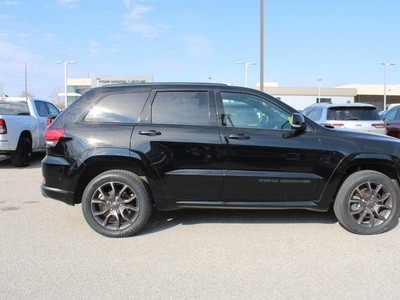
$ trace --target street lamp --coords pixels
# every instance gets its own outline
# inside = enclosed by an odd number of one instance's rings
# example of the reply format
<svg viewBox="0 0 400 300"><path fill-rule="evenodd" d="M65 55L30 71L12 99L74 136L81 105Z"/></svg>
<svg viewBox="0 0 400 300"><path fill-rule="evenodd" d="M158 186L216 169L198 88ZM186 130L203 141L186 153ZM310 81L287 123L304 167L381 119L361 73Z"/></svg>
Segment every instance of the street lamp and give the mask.
<svg viewBox="0 0 400 300"><path fill-rule="evenodd" d="M64 64L64 82L65 100L65 107L66 109L68 104L67 101L67 65L70 64L78 63L75 61L70 60L71 61L57 61L54 63L59 64Z"/></svg>
<svg viewBox="0 0 400 300"><path fill-rule="evenodd" d="M391 65L395 65L394 63L388 62L387 63L383 62L380 62L376 64L380 64L384 66L384 97L383 106L383 110L386 110L386 79L387 67Z"/></svg>
<svg viewBox="0 0 400 300"><path fill-rule="evenodd" d="M237 62L237 64L243 64L245 67L245 87L247 87L247 82L248 66L251 65L255 65L258 63L254 62L245 62L241 61L243 62Z"/></svg>
<svg viewBox="0 0 400 300"><path fill-rule="evenodd" d="M320 95L321 97L320 88L320 84L322 79L317 79L318 83L318 96L317 103L320 103L321 101Z"/></svg>

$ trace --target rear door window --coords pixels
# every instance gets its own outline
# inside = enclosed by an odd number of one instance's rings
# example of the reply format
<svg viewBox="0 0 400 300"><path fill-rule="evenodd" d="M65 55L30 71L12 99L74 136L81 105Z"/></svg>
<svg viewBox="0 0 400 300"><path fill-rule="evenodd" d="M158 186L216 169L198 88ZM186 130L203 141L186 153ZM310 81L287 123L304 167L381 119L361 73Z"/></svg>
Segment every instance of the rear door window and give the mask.
<svg viewBox="0 0 400 300"><path fill-rule="evenodd" d="M210 124L209 119L210 110L209 107L209 99L208 92L202 91L162 91L156 93L152 106L152 124L166 124L189 125L197 125L204 126Z"/></svg>
<svg viewBox="0 0 400 300"><path fill-rule="evenodd" d="M35 101L35 106L39 116L42 117L47 117L49 113L47 108L44 102L42 101Z"/></svg>

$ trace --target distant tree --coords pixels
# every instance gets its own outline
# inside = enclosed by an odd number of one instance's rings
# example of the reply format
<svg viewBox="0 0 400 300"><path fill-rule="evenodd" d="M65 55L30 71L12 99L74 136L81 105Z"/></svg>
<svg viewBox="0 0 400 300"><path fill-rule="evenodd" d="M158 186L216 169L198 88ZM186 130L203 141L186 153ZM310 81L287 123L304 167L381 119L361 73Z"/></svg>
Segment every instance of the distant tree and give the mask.
<svg viewBox="0 0 400 300"><path fill-rule="evenodd" d="M50 101L54 104L55 104L58 109L63 109L65 108L64 101L63 97L59 97L58 95L61 91L61 88L59 87L55 87L52 92L50 97Z"/></svg>
<svg viewBox="0 0 400 300"><path fill-rule="evenodd" d="M25 91L23 91L17 96L20 97L34 97L34 95L28 92L29 93L25 93Z"/></svg>

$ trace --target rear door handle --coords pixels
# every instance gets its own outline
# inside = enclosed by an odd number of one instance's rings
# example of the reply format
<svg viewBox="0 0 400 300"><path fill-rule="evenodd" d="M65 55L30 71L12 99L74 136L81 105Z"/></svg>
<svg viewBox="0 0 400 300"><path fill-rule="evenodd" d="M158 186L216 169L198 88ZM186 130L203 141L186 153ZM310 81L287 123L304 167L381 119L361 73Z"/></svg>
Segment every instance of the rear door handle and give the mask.
<svg viewBox="0 0 400 300"><path fill-rule="evenodd" d="M154 130L149 130L147 131L139 131L140 136L141 135L145 135L152 136L161 135L161 132Z"/></svg>

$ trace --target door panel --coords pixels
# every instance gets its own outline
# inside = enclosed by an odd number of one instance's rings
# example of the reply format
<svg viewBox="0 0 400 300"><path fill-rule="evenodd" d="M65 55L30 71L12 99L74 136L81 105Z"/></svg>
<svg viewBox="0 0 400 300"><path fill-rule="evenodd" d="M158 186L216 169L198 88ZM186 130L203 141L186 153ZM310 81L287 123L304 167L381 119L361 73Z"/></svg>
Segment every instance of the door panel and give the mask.
<svg viewBox="0 0 400 300"><path fill-rule="evenodd" d="M221 134L226 142L224 146L224 153L223 170L225 177L222 196L222 200L277 201L302 201L315 200L318 186L321 178L318 174L320 153L318 139L311 131L301 135L296 135L292 132L263 129L247 129L221 128ZM246 135L248 139L235 139L225 138L234 135Z"/></svg>
<svg viewBox="0 0 400 300"><path fill-rule="evenodd" d="M217 127L178 126L170 125L138 124L135 128L133 133L134 149L141 149L146 155L156 169L162 181L169 199L172 200L218 200L221 192L222 184L222 160L220 154L222 145L219 136ZM156 132L159 134L153 135L148 135L147 132Z"/></svg>
<svg viewBox="0 0 400 300"><path fill-rule="evenodd" d="M148 112L144 112L144 116L150 116L149 122L136 124L132 140L132 149L142 149L157 171L161 178L169 200L195 200L218 201L221 193L223 179L222 174L222 159L221 155L222 145L219 134L219 129L216 122L215 103L213 94L206 91L189 90L185 91L161 90L152 92L150 97L154 99Z"/></svg>
<svg viewBox="0 0 400 300"><path fill-rule="evenodd" d="M322 178L320 174L320 158L322 154L318 137L310 130L299 133L294 131L289 124L291 113L270 100L259 96L242 93L219 93L217 99L222 112L220 132L224 145L224 156L223 165L224 181L221 201L306 201L318 199L317 190Z"/></svg>

